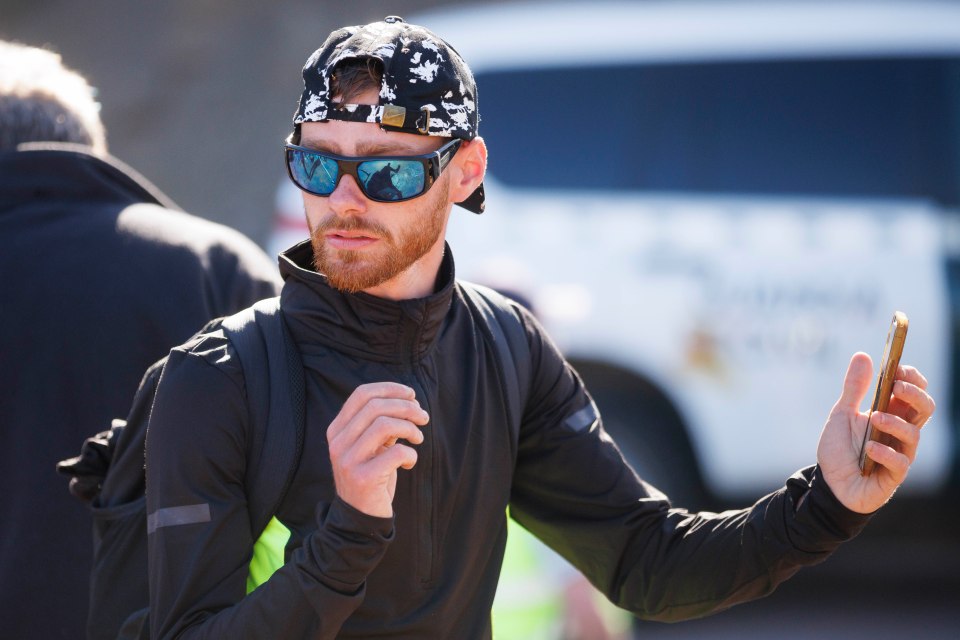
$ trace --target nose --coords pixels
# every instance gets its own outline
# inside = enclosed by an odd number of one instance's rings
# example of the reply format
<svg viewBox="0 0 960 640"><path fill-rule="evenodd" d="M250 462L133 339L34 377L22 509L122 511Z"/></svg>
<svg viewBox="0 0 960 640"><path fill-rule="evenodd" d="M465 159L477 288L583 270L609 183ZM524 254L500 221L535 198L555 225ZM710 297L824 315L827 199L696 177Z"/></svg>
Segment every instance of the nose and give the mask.
<svg viewBox="0 0 960 640"><path fill-rule="evenodd" d="M362 213L366 210L368 201L360 189L353 176L347 175L342 175L339 180L334 190L328 197L328 204L333 211L339 215L348 215L352 213Z"/></svg>

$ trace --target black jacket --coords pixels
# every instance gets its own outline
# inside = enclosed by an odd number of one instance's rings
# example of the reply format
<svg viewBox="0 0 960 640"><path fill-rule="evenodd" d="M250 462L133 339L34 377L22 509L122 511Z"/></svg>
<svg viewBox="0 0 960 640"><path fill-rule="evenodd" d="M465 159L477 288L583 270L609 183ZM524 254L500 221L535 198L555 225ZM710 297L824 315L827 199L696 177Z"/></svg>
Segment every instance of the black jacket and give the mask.
<svg viewBox="0 0 960 640"><path fill-rule="evenodd" d="M280 257L285 282L280 301L303 357L307 383L307 427L302 461L278 517L292 532L285 565L259 589L243 597L252 542L243 489L248 430L242 376L227 340L216 334L172 353L156 398L147 441L147 511L187 505L209 504L210 521L159 528L149 536L152 624L157 638L489 638L489 616L505 542L507 504L515 518L564 555L616 603L646 617L673 620L704 614L766 593L800 567L823 559L838 543L856 533L866 519L842 508L812 467L790 479L786 487L745 510L716 514L691 514L671 507L665 497L636 478L603 430L581 381L530 315L522 315L531 353L532 377L519 439L509 429L500 372L457 283L449 250L442 266L437 293L425 298L397 302L336 292L311 268L311 248L305 242ZM324 431L356 385L389 379L412 386L431 419L413 471L400 471L392 519L373 518L357 512L336 497Z"/></svg>
<svg viewBox="0 0 960 640"><path fill-rule="evenodd" d="M87 608L91 545L91 516L83 505L68 494L66 481L53 470L58 460L75 455L84 438L109 427L112 418L125 416L145 368L201 327L207 319L237 310L273 293L280 287L274 264L250 240L223 226L170 209L171 203L151 185L116 164L67 145L46 145L50 148L0 153L0 429L3 435L0 462L5 489L0 505L0 636L13 639L82 637Z"/></svg>

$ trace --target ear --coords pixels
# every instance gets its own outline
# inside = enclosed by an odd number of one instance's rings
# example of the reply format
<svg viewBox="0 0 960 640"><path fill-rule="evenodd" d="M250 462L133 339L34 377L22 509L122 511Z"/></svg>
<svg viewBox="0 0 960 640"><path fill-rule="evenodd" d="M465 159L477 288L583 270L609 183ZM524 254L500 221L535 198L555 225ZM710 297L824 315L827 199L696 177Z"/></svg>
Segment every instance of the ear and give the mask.
<svg viewBox="0 0 960 640"><path fill-rule="evenodd" d="M450 198L452 202L460 202L468 198L483 181L485 174L487 159L487 150L485 143L481 137L477 137L472 140L462 142L453 160L453 165L458 170L451 175Z"/></svg>

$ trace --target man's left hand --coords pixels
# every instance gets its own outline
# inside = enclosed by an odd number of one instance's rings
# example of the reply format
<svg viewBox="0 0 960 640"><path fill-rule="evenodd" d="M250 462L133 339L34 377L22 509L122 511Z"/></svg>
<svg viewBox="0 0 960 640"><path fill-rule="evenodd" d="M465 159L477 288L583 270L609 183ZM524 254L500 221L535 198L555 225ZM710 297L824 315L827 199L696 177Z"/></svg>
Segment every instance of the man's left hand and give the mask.
<svg viewBox="0 0 960 640"><path fill-rule="evenodd" d="M830 413L820 438L817 455L823 477L834 494L847 508L860 513L871 513L885 504L904 480L915 457L922 427L934 412L935 404L931 396L926 393L927 381L916 368L901 365L897 371L892 397L887 412L873 414L870 420L877 429L893 438L894 443L889 446L873 441L868 442L866 455L877 463L871 475L865 477L860 474L859 456L864 434L868 426L868 416L858 410L871 385L872 375L872 362L868 354L858 353L852 357L844 382L842 394Z"/></svg>

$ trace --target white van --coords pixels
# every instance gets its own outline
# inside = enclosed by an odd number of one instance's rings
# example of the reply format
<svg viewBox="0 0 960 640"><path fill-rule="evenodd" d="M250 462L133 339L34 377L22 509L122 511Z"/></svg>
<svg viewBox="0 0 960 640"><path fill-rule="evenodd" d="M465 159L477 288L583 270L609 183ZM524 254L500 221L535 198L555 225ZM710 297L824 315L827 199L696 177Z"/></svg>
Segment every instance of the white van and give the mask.
<svg viewBox="0 0 960 640"><path fill-rule="evenodd" d="M927 2L698 2L499 4L408 16L452 42L475 71L482 134L490 150L486 213L480 217L455 208L449 236L460 277L497 286L526 298L586 382L601 408L606 424L640 472L685 505L703 497L732 502L778 487L793 470L814 462L818 432L840 389L850 354L862 349L878 360L892 314L899 309L911 318L904 360L921 368L939 405L903 491L929 493L944 486L956 456L956 432L951 407L955 279L956 218L960 192L960 5ZM306 232L281 221L274 246ZM291 189L285 196L302 222L299 195Z"/></svg>

